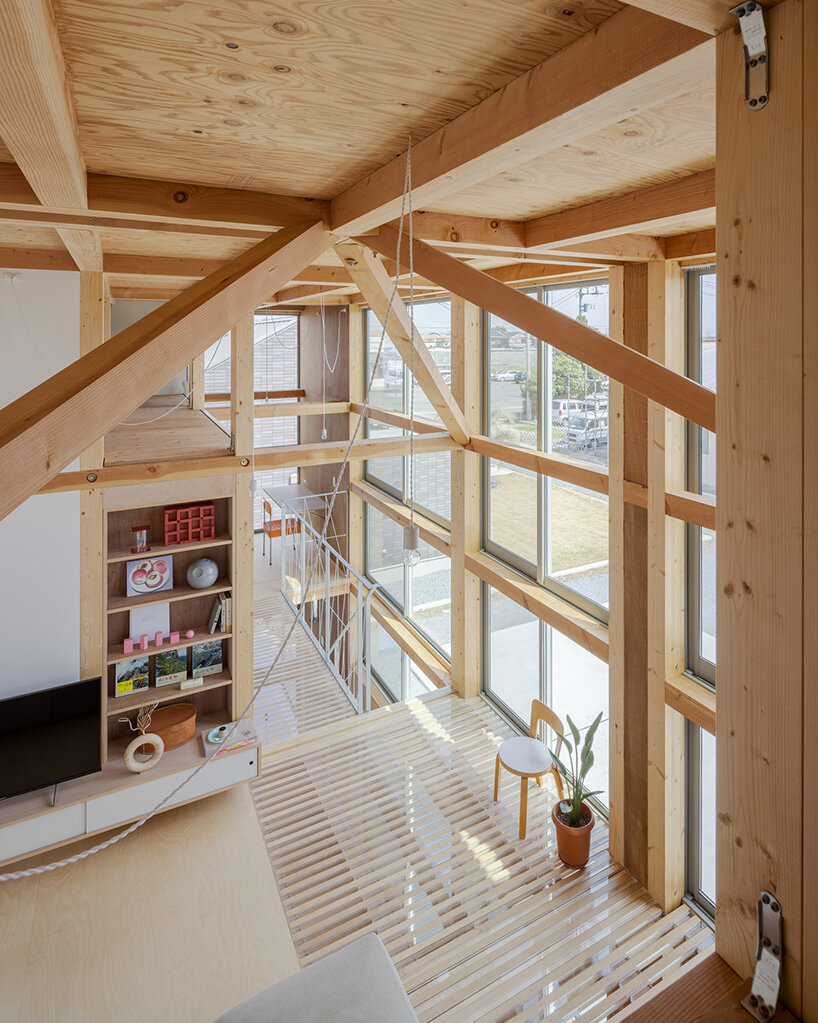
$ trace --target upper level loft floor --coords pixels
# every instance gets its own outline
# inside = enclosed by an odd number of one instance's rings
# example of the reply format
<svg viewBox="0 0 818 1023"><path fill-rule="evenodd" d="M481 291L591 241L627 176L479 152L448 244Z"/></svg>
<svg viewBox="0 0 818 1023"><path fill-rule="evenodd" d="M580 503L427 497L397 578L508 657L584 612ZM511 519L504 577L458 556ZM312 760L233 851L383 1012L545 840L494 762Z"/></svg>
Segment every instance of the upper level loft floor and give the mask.
<svg viewBox="0 0 818 1023"><path fill-rule="evenodd" d="M104 466L117 466L148 462L206 458L230 453L230 432L203 411L179 404L182 395L157 395L122 420L104 439Z"/></svg>

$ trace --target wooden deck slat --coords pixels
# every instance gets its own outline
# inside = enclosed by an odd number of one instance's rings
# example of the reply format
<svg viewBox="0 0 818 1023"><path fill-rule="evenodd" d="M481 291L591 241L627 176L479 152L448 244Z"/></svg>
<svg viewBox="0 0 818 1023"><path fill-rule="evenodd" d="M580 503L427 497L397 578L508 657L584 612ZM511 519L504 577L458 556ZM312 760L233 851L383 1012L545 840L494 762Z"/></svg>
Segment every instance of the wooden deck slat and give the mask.
<svg viewBox="0 0 818 1023"><path fill-rule="evenodd" d="M530 825L526 840L516 838L519 783L504 776L499 803L492 802L495 749L511 730L483 701L438 694L329 726L265 752L262 777L252 786L256 807L302 966L374 930L385 942L422 1023L522 1020L614 1018L636 999L643 999L712 947L712 933L686 907L665 918L643 889L609 856L604 822L594 829L591 862L583 871L569 870L556 857L550 810L554 792L532 786L529 797ZM321 686L309 677L300 705L320 715Z"/></svg>

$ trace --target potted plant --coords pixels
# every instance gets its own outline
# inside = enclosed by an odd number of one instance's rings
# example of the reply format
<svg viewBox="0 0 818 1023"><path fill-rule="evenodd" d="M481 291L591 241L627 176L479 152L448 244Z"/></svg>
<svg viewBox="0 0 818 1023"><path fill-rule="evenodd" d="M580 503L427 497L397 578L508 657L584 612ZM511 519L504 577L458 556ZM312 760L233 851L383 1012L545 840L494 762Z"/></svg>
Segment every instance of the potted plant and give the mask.
<svg viewBox="0 0 818 1023"><path fill-rule="evenodd" d="M572 738L557 734L568 753L569 770L554 752L550 751L553 759L564 780L567 798L556 803L552 810L552 819L556 828L558 854L565 864L572 867L584 867L589 859L591 831L596 820L592 810L585 800L602 790L588 791L585 787L585 779L594 763L593 740L603 715L601 711L589 727L583 741L579 730L568 715L566 718Z"/></svg>

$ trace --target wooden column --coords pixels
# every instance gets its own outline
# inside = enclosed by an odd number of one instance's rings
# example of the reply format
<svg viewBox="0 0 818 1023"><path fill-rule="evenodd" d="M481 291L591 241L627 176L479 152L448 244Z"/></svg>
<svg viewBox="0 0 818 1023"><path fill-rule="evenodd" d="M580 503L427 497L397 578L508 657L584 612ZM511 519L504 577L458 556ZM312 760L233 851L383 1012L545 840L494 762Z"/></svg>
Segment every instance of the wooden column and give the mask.
<svg viewBox="0 0 818 1023"><path fill-rule="evenodd" d="M254 494L251 488L251 477L246 474L236 474L235 481L233 527L233 687L234 713L240 714L251 697L253 686L253 652L254 558ZM253 416L254 394L253 360L254 350L254 320L252 314L236 325L231 334L231 432L233 436L235 455L251 458L253 449Z"/></svg>
<svg viewBox="0 0 818 1023"><path fill-rule="evenodd" d="M205 355L204 353L196 357L189 367L190 408L201 410L205 408Z"/></svg>
<svg viewBox="0 0 818 1023"><path fill-rule="evenodd" d="M80 674L85 678L105 674L105 658L103 648L107 575L105 563L105 552L103 490L82 490L80 494L80 546L81 550L80 605ZM106 331L106 324L103 273L83 270L80 275L80 355L85 355L103 343L110 334L110 320ZM80 455L80 468L89 470L102 468L104 451L103 439L101 437Z"/></svg>
<svg viewBox="0 0 818 1023"><path fill-rule="evenodd" d="M818 86L815 3L787 0L764 13L767 25L771 90L764 110L750 110L744 99L744 60L740 35L730 30L719 37L717 49L717 251L719 349L717 415L717 801L717 950L740 974L749 974L757 951L755 905L761 889L769 889L781 903L784 925L784 993L787 1006L807 1023L818 1019L818 887L815 882L818 836L816 830L818 702L816 695L816 623L818 552L816 541L816 368L816 196L818 169L814 99Z"/></svg>
<svg viewBox="0 0 818 1023"><path fill-rule="evenodd" d="M665 491L685 489L684 420L658 403L648 400L647 471L648 494L647 511L647 624L648 646L647 675L647 888L667 913L681 904L685 891L684 718L665 704L665 682L683 673L685 662L684 604L684 523L665 514ZM648 356L682 374L685 367L683 274L678 262L658 261L647 264L648 318Z"/></svg>
<svg viewBox="0 0 818 1023"><path fill-rule="evenodd" d="M477 696L481 683L481 640L480 579L466 569L466 557L478 552L480 545L480 456L462 448L451 452L451 651L453 688L463 697ZM452 396L463 413L470 434L479 433L481 363L480 332L480 312L477 307L456 296L451 297L451 336Z"/></svg>
<svg viewBox="0 0 818 1023"><path fill-rule="evenodd" d="M352 484L363 480L363 461L350 461L347 469L349 484L347 492L348 511L347 518L347 559L352 567L362 575L364 568L364 501L352 491ZM364 364L363 337L363 306L351 303L348 312L348 333L349 401L359 403L364 399L363 368ZM357 663L358 637L358 618L350 626L348 648L352 665ZM349 417L349 436L352 437L361 417L353 412ZM353 612L357 605L356 598L349 595L349 614ZM360 680L350 674L350 679L356 687L360 685ZM365 424L361 423L358 438L363 437Z"/></svg>
<svg viewBox="0 0 818 1023"><path fill-rule="evenodd" d="M647 701L648 696L647 577L648 549L647 510L624 501L624 483L647 485L647 398L611 379L609 397L609 427L610 607L609 627L610 711L610 851L641 883L648 885L648 846ZM648 349L648 265L632 264L610 270L610 336L645 356Z"/></svg>

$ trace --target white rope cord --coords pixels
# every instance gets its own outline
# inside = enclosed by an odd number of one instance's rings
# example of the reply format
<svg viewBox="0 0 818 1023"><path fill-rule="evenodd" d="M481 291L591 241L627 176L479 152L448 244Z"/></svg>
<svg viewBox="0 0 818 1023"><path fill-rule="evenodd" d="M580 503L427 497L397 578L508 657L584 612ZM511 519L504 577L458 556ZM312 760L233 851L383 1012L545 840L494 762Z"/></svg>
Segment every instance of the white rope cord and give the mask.
<svg viewBox="0 0 818 1023"><path fill-rule="evenodd" d="M409 478L409 491L410 529L414 530L414 477L415 473L414 442L415 350L414 302L413 235L411 164L411 148L412 140L410 135L407 152L409 243L410 296L409 309L411 351L410 356L410 429ZM396 274L400 273L399 262L396 268Z"/></svg>
<svg viewBox="0 0 818 1023"><path fill-rule="evenodd" d="M72 865L113 846L135 832L145 824L176 796L179 791L220 755L217 751L211 758L204 760L155 806L127 828L108 839L86 850L63 859L39 866L0 875L0 883L44 874L66 866ZM369 405L369 398L378 364L382 352L387 326L398 287L399 275L396 275L395 284L391 293L376 355L362 404L362 410L345 452L342 467L331 495L319 543L325 543L329 523L345 470L350 460L353 447L357 439ZM299 614L294 617L281 645L265 676L255 689L252 697L236 722L237 726L247 717L262 690L268 683L297 625L304 617L307 601L303 601ZM396 258L399 262L407 196L411 175L411 154L407 151L407 165L399 226ZM304 592L309 594L316 565L314 563Z"/></svg>

